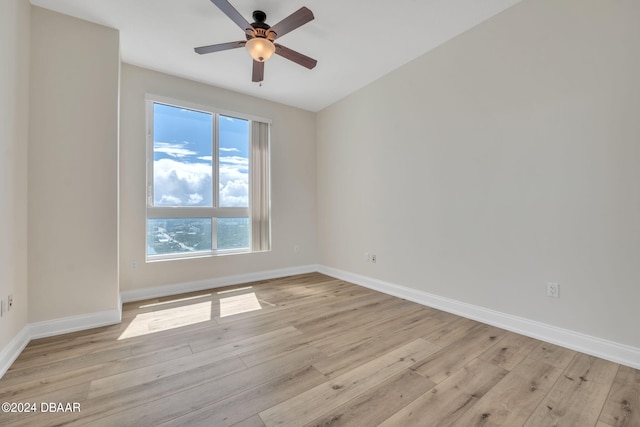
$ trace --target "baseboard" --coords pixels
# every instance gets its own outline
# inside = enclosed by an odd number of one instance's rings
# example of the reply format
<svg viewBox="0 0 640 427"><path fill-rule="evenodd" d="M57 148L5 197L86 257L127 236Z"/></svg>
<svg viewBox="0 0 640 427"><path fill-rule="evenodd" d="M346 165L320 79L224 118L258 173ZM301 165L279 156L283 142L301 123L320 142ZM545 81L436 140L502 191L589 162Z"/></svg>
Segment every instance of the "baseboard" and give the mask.
<svg viewBox="0 0 640 427"><path fill-rule="evenodd" d="M637 369L640 369L640 348L633 347L535 321L470 304L382 281L368 277L325 266L319 266L318 271L324 274L388 294L444 311L547 342Z"/></svg>
<svg viewBox="0 0 640 427"><path fill-rule="evenodd" d="M58 319L27 324L10 342L7 346L0 351L0 379L2 377L32 339L42 338L52 336L121 323L122 316L121 301L116 309Z"/></svg>
<svg viewBox="0 0 640 427"><path fill-rule="evenodd" d="M24 349L28 344L30 340L29 325L26 325L0 352L0 378L2 378L6 372Z"/></svg>
<svg viewBox="0 0 640 427"><path fill-rule="evenodd" d="M197 281L179 283L175 284L134 290L122 291L120 295L123 303L162 297L223 287L289 276L293 275L310 273L318 271L318 265L306 265L295 267L278 269L235 275Z"/></svg>
<svg viewBox="0 0 640 427"><path fill-rule="evenodd" d="M117 314L118 318L118 322L116 323L121 323L122 319L122 310L123 302L120 293L118 293L118 302L117 309L118 313Z"/></svg>
<svg viewBox="0 0 640 427"><path fill-rule="evenodd" d="M34 339L64 334L83 330L112 325L120 323L122 316L120 307L119 308L92 313L33 323L29 324L30 339Z"/></svg>

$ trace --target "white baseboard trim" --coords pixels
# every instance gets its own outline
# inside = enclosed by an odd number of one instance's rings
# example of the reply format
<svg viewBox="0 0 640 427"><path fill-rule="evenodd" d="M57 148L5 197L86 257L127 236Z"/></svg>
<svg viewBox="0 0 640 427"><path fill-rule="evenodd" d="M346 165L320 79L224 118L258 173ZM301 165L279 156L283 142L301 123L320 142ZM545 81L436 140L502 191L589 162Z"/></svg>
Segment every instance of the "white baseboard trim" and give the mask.
<svg viewBox="0 0 640 427"><path fill-rule="evenodd" d="M293 275L310 273L318 271L318 265L307 265L295 267L286 268L249 273L204 280L180 283L169 285L140 289L121 291L121 298L124 303L162 297L223 287L289 276Z"/></svg>
<svg viewBox="0 0 640 427"><path fill-rule="evenodd" d="M83 330L112 325L120 323L122 316L120 307L112 310L108 310L92 313L33 323L29 324L30 339L35 339L75 332Z"/></svg>
<svg viewBox="0 0 640 427"><path fill-rule="evenodd" d="M116 309L58 319L27 324L10 342L7 346L0 351L0 378L2 378L6 372L11 366L31 340L94 328L98 327L107 326L120 323L122 318L121 304Z"/></svg>
<svg viewBox="0 0 640 427"><path fill-rule="evenodd" d="M364 276L325 266L319 266L318 271L327 275L417 303L444 311L547 342L637 369L640 369L640 348L633 347L535 321L447 298L442 297L422 291L401 286Z"/></svg>
<svg viewBox="0 0 640 427"><path fill-rule="evenodd" d="M24 349L28 344L30 342L29 325L26 325L0 352L0 378L2 378L6 372Z"/></svg>
<svg viewBox="0 0 640 427"><path fill-rule="evenodd" d="M118 312L117 317L118 315L118 322L116 323L121 323L122 319L122 310L123 302L120 293L118 293L118 303L117 308Z"/></svg>

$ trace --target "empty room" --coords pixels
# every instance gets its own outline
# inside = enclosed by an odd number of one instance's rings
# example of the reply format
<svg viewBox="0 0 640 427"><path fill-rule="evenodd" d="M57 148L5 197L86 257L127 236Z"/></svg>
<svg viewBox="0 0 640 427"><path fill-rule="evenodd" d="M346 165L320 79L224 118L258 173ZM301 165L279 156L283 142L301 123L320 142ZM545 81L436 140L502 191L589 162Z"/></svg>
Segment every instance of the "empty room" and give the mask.
<svg viewBox="0 0 640 427"><path fill-rule="evenodd" d="M516 426L640 427L640 35L640 2L633 0L400 0L393 2L354 0L1 0L0 19L0 426L94 425L99 426Z"/></svg>

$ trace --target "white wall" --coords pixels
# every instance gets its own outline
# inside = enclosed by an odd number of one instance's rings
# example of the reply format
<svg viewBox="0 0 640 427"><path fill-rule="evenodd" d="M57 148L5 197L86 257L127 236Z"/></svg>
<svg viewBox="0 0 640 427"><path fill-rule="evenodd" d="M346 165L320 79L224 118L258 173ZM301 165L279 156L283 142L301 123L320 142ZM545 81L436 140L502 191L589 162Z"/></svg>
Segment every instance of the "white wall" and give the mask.
<svg viewBox="0 0 640 427"><path fill-rule="evenodd" d="M142 290L165 285L176 285L281 269L293 268L316 263L316 245L315 117L313 113L126 64L122 64L120 173L120 263L121 267L120 286L122 291ZM272 119L271 146L272 248L270 252L145 263L146 214L145 207L146 182L145 169L146 131L145 114L145 93L154 94L230 111ZM295 254L292 247L300 245L300 252ZM133 260L138 265L135 270L130 267Z"/></svg>
<svg viewBox="0 0 640 427"><path fill-rule="evenodd" d="M30 126L28 182L29 226L28 254L29 274L29 322L37 322L118 309L117 208L117 176L119 61L119 33L113 30L33 6L31 33Z"/></svg>
<svg viewBox="0 0 640 427"><path fill-rule="evenodd" d="M0 205L0 296L6 307L8 295L13 295L14 307L0 318L0 351L27 325L28 308L27 279L27 155L28 133L28 99L30 8L27 0L5 0L0 3Z"/></svg>
<svg viewBox="0 0 640 427"><path fill-rule="evenodd" d="M640 2L629 0L607 2L596 0L526 0L317 114L318 210L319 258L323 265L639 348L640 300L640 124L640 25ZM546 298L546 282L560 283L560 299ZM377 264L365 263L363 252L377 253Z"/></svg>

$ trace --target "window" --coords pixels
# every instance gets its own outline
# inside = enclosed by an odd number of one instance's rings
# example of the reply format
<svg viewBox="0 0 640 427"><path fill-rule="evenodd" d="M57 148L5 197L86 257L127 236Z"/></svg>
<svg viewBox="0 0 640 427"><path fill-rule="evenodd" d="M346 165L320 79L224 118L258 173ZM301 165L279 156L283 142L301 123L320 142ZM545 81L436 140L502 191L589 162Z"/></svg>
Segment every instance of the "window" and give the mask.
<svg viewBox="0 0 640 427"><path fill-rule="evenodd" d="M148 132L147 177L147 260L166 259L270 250L269 162L269 121L213 110L209 108L156 97L147 97Z"/></svg>

